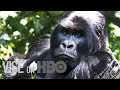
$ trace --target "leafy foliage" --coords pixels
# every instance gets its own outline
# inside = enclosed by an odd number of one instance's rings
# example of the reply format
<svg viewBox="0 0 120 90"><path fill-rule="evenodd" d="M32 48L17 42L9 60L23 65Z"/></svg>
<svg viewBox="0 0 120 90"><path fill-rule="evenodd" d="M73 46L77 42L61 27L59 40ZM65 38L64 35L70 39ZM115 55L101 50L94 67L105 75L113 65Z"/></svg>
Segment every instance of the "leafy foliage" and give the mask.
<svg viewBox="0 0 120 90"><path fill-rule="evenodd" d="M107 23L107 27L109 34L109 42L110 40L109 45L113 53L120 62L120 47L119 49L120 45L120 11L108 11L104 12L104 13L106 17Z"/></svg>

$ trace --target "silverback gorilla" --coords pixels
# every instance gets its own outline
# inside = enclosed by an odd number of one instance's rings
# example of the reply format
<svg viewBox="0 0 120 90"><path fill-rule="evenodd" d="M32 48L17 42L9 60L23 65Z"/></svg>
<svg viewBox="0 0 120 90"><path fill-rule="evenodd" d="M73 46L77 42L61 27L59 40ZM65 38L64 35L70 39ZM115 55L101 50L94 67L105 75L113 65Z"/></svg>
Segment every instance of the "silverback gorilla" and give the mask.
<svg viewBox="0 0 120 90"><path fill-rule="evenodd" d="M108 38L107 31L105 27L106 21L105 23L105 18L100 12L96 11L68 11L64 13L64 14L60 19L53 32L50 40L48 39L41 40L33 45L28 52L28 53L25 58L20 58L16 56L11 57L8 61L12 61L23 60L25 61L21 70L25 71L25 73L20 73L22 74L17 73L14 75L10 73L4 73L6 74L6 78L10 78L15 79L15 78L19 79L21 78L26 79L30 78L30 75L26 73L26 68L28 66L34 61L36 62L39 61L52 61L56 62L61 60L65 62L67 66L66 72L62 73L56 73L58 72L50 73L39 73L35 72L36 74L35 80L36 79L116 79L120 78L120 65L118 61L116 60L108 46ZM14 66L17 67L17 66L18 65Z"/></svg>

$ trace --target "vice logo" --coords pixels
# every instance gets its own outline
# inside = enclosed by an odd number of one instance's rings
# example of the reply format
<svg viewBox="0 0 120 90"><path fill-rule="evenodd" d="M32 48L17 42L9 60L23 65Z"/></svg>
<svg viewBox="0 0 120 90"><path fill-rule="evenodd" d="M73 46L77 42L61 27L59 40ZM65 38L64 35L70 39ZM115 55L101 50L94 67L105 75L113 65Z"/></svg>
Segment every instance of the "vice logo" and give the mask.
<svg viewBox="0 0 120 90"><path fill-rule="evenodd" d="M18 73L25 73L19 69L23 68L23 64L24 66L25 61L20 60L22 61L20 61L9 61L5 62L3 61L2 63L4 71L5 74L10 76L14 76Z"/></svg>

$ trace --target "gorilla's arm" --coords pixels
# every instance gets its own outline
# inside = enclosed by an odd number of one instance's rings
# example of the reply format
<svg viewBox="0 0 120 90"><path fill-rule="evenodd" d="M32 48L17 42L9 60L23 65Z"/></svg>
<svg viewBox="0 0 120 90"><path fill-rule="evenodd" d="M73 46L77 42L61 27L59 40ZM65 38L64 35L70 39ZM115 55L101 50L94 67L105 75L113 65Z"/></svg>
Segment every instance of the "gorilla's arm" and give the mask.
<svg viewBox="0 0 120 90"><path fill-rule="evenodd" d="M41 39L35 42L30 48L25 58L28 59L26 58L30 58L35 55L39 54L39 55L43 53L50 48L50 39L48 38L44 39Z"/></svg>
<svg viewBox="0 0 120 90"><path fill-rule="evenodd" d="M23 64L23 68L21 70L25 71L26 72L26 67L30 65L33 61L37 61L38 59L41 60L43 60L46 56L47 58L46 53L48 56L50 45L50 39L42 39L38 41L33 44L29 50L27 54L28 55L22 55L18 54L15 56L10 57L8 60L9 61L25 61L25 62L21 64ZM16 75L14 75L11 73L5 73L5 77L9 79L14 78L18 78L16 79L23 78L30 78L30 77L27 73L18 74L17 72ZM17 67L17 65L14 66Z"/></svg>
<svg viewBox="0 0 120 90"><path fill-rule="evenodd" d="M23 70L28 66L34 61L37 62L35 61L40 61L45 59L47 57L48 58L50 52L49 47L50 49L50 39L46 38L48 39L43 39L36 42L35 42L29 50L27 54L25 59L28 59L26 63L24 65Z"/></svg>
<svg viewBox="0 0 120 90"><path fill-rule="evenodd" d="M37 61L40 61L51 60L50 54L50 50L49 49L47 50L43 53L41 54L37 53L32 56L32 57L28 59L26 63L25 63L23 68L21 69L24 70L25 70L27 66L29 66L34 60L37 64Z"/></svg>

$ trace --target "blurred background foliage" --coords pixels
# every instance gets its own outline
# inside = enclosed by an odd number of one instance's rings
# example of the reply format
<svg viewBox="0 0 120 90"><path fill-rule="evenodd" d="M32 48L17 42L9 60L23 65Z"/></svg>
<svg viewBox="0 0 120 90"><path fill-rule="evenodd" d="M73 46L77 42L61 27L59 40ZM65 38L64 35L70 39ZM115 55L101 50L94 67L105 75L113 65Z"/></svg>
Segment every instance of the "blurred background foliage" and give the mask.
<svg viewBox="0 0 120 90"><path fill-rule="evenodd" d="M36 41L42 38L47 38L51 36L51 33L53 30L58 21L59 17L63 14L63 11L0 11L0 77L1 79L5 77L3 77L2 66L2 61L6 61L9 57L18 53L25 54L26 54L31 45ZM105 15L107 23L107 27L109 34L109 44L111 49L118 60L120 60L120 27L120 11L103 11L104 16Z"/></svg>

